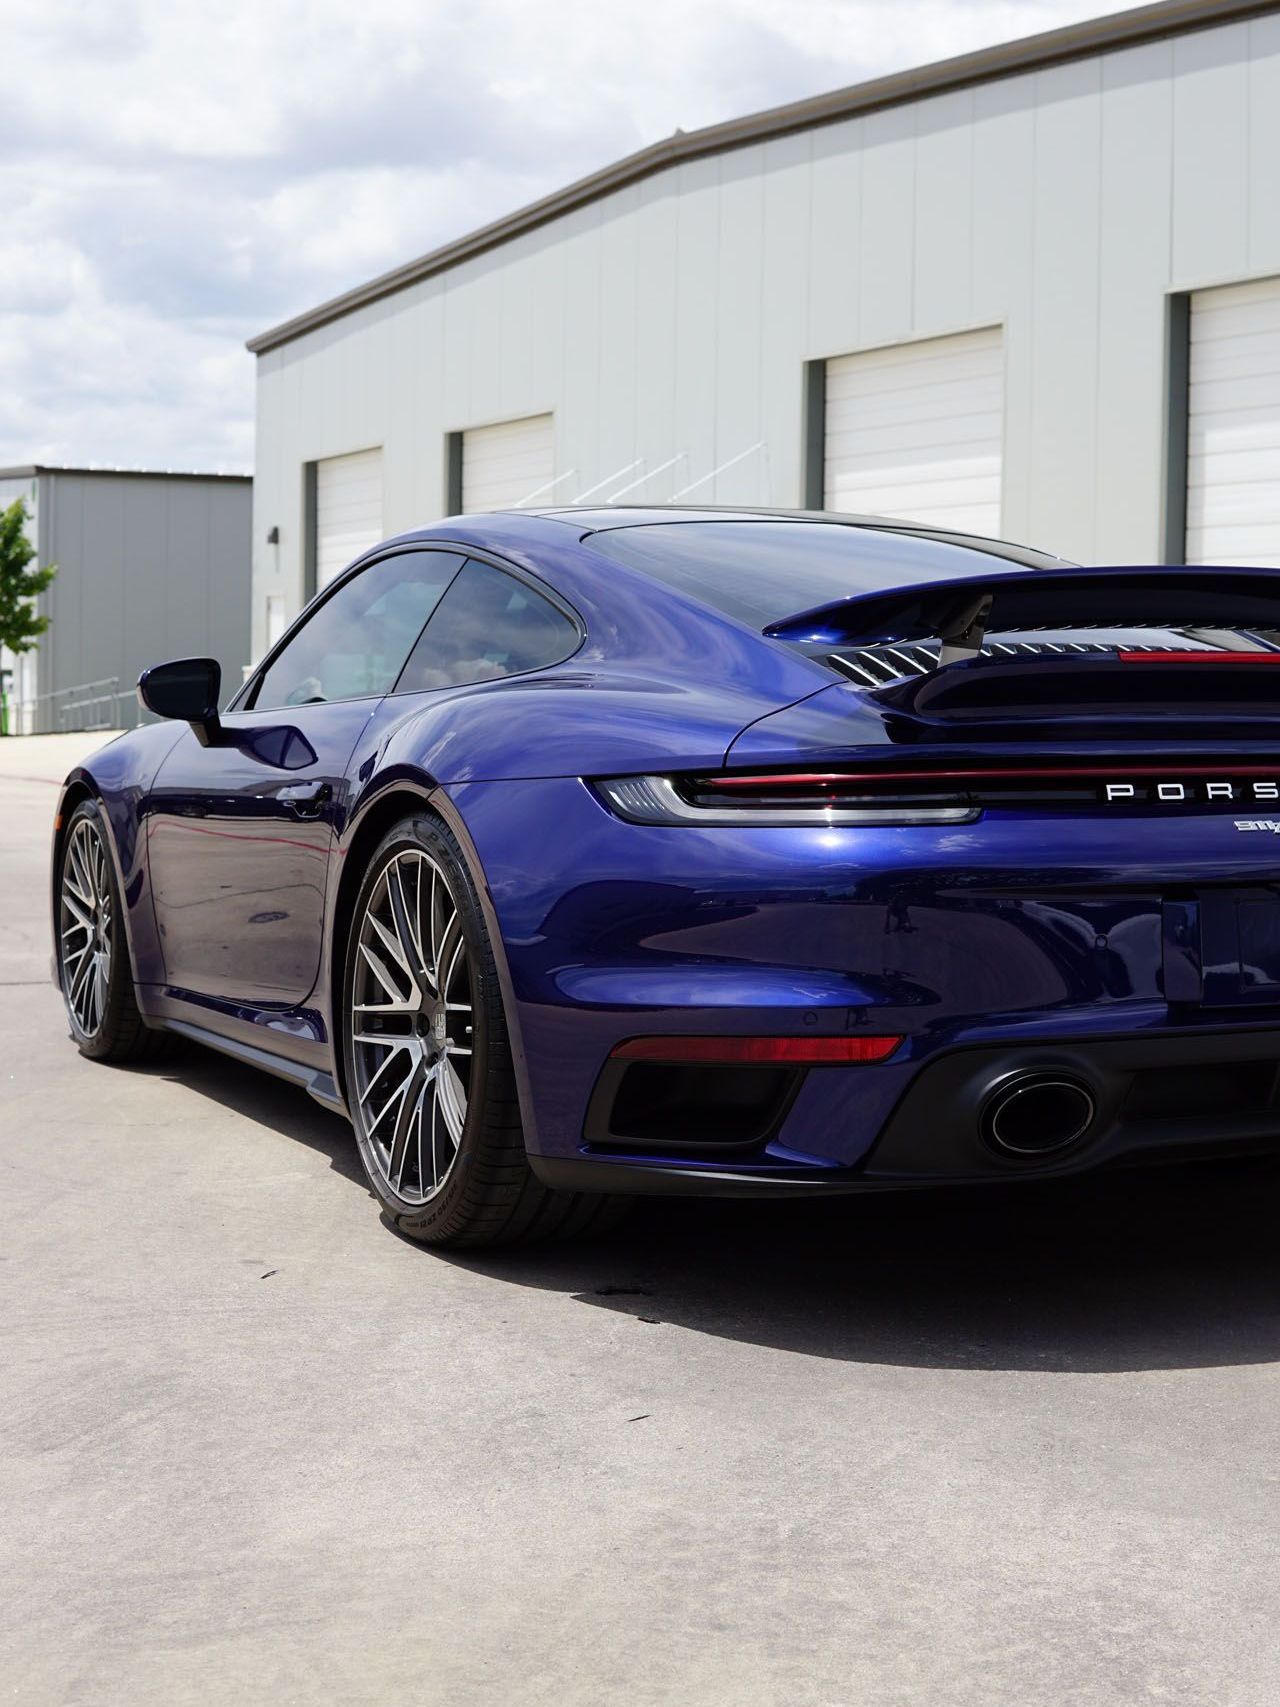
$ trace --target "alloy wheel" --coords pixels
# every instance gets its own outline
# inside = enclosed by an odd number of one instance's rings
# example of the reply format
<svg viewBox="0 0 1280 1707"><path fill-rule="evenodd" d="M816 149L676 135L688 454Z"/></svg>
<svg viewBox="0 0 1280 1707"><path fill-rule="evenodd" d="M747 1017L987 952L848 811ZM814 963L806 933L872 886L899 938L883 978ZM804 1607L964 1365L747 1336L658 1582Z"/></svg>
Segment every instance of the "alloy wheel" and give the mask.
<svg viewBox="0 0 1280 1707"><path fill-rule="evenodd" d="M91 1039L103 1023L110 984L114 924L107 854L100 832L90 818L82 818L72 827L62 865L59 918L63 989L74 1025L83 1036Z"/></svg>
<svg viewBox="0 0 1280 1707"><path fill-rule="evenodd" d="M443 1188L456 1162L467 1117L474 1045L473 974L459 910L443 869L425 852L407 849L395 853L381 871L366 903L357 933L351 1019L357 1115L370 1157L392 1194L411 1204L425 1204Z"/></svg>

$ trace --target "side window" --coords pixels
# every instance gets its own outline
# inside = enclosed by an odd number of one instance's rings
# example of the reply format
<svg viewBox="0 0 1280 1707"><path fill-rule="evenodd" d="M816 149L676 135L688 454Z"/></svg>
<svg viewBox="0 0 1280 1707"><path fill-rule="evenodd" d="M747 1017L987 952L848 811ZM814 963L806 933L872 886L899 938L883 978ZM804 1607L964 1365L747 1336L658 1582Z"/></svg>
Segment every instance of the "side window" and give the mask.
<svg viewBox="0 0 1280 1707"><path fill-rule="evenodd" d="M472 558L445 594L411 654L395 691L413 692L486 681L547 667L561 661L577 649L579 637L575 624L544 597L517 578Z"/></svg>
<svg viewBox="0 0 1280 1707"><path fill-rule="evenodd" d="M414 643L464 561L462 554L422 550L402 552L376 561L324 601L265 672L253 701L254 709L269 709L389 693Z"/></svg>

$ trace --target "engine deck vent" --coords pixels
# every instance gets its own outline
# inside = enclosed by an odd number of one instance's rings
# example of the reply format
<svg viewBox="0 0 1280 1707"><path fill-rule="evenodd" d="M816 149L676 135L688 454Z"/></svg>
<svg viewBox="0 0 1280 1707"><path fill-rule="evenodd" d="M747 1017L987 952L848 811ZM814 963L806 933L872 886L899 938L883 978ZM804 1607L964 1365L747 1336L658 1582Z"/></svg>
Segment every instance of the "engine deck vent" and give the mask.
<svg viewBox="0 0 1280 1707"><path fill-rule="evenodd" d="M877 688L939 670L940 643L930 641L896 645L888 644L828 654L828 661L861 687ZM1147 652L1165 654L1176 651L1204 655L1204 646L1162 639L1158 644L1087 640L1072 641L1026 640L990 641L983 645L978 656L989 660L1081 656L1103 656Z"/></svg>

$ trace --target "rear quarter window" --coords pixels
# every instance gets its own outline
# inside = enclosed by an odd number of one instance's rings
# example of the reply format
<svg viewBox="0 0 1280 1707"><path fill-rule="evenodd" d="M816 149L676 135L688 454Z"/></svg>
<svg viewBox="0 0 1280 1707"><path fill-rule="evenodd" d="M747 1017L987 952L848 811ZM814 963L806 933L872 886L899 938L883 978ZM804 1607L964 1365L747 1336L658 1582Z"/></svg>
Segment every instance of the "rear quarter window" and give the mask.
<svg viewBox="0 0 1280 1707"><path fill-rule="evenodd" d="M444 595L410 655L396 687L396 692L419 692L488 681L547 668L572 655L581 640L577 626L563 611L525 582L486 563L471 558Z"/></svg>

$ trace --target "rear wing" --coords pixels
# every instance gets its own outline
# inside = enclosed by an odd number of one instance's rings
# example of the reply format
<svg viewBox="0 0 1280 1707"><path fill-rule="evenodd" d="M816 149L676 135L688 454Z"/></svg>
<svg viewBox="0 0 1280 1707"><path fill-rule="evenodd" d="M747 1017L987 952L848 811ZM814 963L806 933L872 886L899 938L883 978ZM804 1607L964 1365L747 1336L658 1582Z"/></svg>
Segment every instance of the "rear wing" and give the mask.
<svg viewBox="0 0 1280 1707"><path fill-rule="evenodd" d="M1041 630L1151 627L1214 632L1280 628L1280 569L1164 567L1023 570L920 584L855 595L773 622L763 632L770 637L802 643L860 647L917 641L940 642L939 667L980 655L986 635Z"/></svg>

